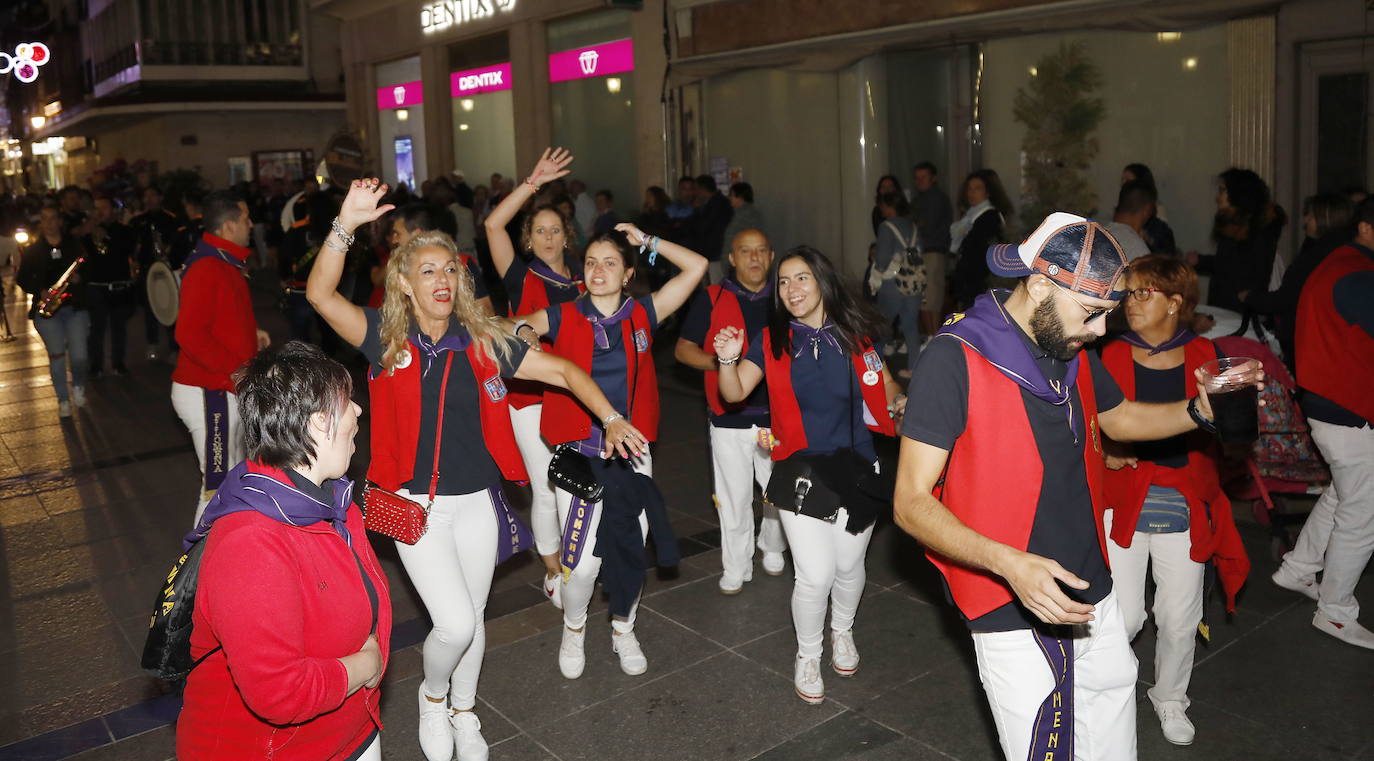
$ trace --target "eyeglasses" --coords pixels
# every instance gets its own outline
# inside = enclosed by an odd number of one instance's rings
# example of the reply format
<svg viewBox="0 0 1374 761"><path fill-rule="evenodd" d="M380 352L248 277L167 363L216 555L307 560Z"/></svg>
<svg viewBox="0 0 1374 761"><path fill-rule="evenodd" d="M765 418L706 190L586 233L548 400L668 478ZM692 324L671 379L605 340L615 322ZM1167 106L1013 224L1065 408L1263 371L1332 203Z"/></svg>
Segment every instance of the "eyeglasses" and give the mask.
<svg viewBox="0 0 1374 761"><path fill-rule="evenodd" d="M1135 300L1143 302L1144 301L1148 301L1153 293L1167 293L1166 291L1156 288L1139 288L1129 291Z"/></svg>
<svg viewBox="0 0 1374 761"><path fill-rule="evenodd" d="M1070 300L1084 310L1086 315L1083 321L1085 325L1105 316L1116 310L1120 304L1107 308L1093 308L1080 302L1077 298L1073 296L1071 291L1054 280L1050 278L1046 277L1047 281L1053 284L1069 296Z"/></svg>

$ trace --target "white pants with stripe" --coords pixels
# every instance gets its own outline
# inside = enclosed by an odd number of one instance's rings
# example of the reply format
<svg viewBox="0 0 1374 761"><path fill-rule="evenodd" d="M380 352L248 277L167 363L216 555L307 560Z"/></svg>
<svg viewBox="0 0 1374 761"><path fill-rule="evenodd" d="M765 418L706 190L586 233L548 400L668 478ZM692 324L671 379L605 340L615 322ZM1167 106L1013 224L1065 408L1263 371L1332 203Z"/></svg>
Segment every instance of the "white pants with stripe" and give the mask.
<svg viewBox="0 0 1374 761"><path fill-rule="evenodd" d="M773 465L769 454L756 444L760 429L757 425L744 429L718 427L708 424L712 455L715 497L721 536L722 565L725 578L738 582L752 579L754 545L754 484L766 487ZM786 547L777 508L763 503L757 546L763 552L783 552Z"/></svg>
<svg viewBox="0 0 1374 761"><path fill-rule="evenodd" d="M561 527L552 483L548 480L548 470L554 451L545 441L540 432L542 404L535 404L521 409L510 407L510 413L517 445L529 475L531 492L531 527L537 551L541 556L556 555L560 552L560 537Z"/></svg>
<svg viewBox="0 0 1374 761"><path fill-rule="evenodd" d="M799 656L819 657L822 651L823 631L828 606L833 630L844 631L852 627L866 580L865 556L873 530L873 525L856 535L844 530L849 513L842 507L834 523L788 511L779 511L780 520L792 553L795 577L791 606Z"/></svg>
<svg viewBox="0 0 1374 761"><path fill-rule="evenodd" d="M198 491L193 527L197 526L210 498L204 490L207 454L205 450L206 425L204 398L205 388L172 382L171 399L175 413L189 432L193 443L201 474L201 487ZM227 431L228 437L227 466L233 468L245 458L236 394L227 393L228 421Z"/></svg>
<svg viewBox="0 0 1374 761"><path fill-rule="evenodd" d="M583 547L578 564L572 571L561 592L565 627L576 630L585 626L589 607L603 560L594 554L599 526L604 504L599 502L594 504L591 521L584 529ZM560 530L565 526L571 508L572 494L556 488L555 492ZM614 629L622 633L632 631L639 603L637 596L626 620L615 619L612 623ZM652 477L652 458L647 452L634 462L634 471ZM642 537L648 539L648 518L641 512L639 519Z"/></svg>
<svg viewBox="0 0 1374 761"><path fill-rule="evenodd" d="M1185 710L1190 703L1187 693L1193 667L1198 625L1203 617L1203 584L1206 564L1191 560L1191 537L1189 532L1151 533L1136 531L1130 548L1124 548L1109 539L1107 545L1115 593L1122 612L1127 640L1133 640L1143 627L1146 619L1145 600L1147 573L1152 573L1156 586L1153 610L1158 632L1155 650L1154 687L1147 693L1155 706L1170 702L1180 703ZM1107 510L1105 518L1105 529L1110 537L1115 510Z"/></svg>
<svg viewBox="0 0 1374 761"><path fill-rule="evenodd" d="M1095 606L1094 621L1073 627L1073 704L1074 761L1134 761L1136 754L1136 715L1135 692L1137 661L1127 639L1121 611L1114 591ZM1007 761L1026 761L1040 707L1055 686L1055 677L1030 628L1010 631L972 634L980 676L998 732L1001 747Z"/></svg>

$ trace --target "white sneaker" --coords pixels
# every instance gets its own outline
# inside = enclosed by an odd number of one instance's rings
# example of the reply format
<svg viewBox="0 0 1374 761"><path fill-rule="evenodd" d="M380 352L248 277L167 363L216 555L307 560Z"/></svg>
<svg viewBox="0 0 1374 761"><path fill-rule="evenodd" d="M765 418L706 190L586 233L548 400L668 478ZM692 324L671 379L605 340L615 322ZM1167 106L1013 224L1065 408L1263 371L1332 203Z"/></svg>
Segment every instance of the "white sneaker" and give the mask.
<svg viewBox="0 0 1374 761"><path fill-rule="evenodd" d="M731 596L739 594L742 590L744 580L727 574L723 574L718 582L719 590L723 595Z"/></svg>
<svg viewBox="0 0 1374 761"><path fill-rule="evenodd" d="M454 710L449 719L452 730L453 741L457 750L456 756L458 761L488 761L488 744L480 733L481 723L477 716L471 711L460 711Z"/></svg>
<svg viewBox="0 0 1374 761"><path fill-rule="evenodd" d="M543 590L546 596L553 605L560 610L562 609L561 596L561 590L563 586L561 575L557 573L552 577L545 576L543 583Z"/></svg>
<svg viewBox="0 0 1374 761"><path fill-rule="evenodd" d="M762 556L762 566L764 571L771 576L779 576L783 574L785 567L785 562L783 553L779 552L764 552Z"/></svg>
<svg viewBox="0 0 1374 761"><path fill-rule="evenodd" d="M857 670L860 659L851 630L838 631L832 629L832 668L840 677L851 677Z"/></svg>
<svg viewBox="0 0 1374 761"><path fill-rule="evenodd" d="M1156 710L1165 739L1173 744L1184 746L1193 744L1195 736L1195 728L1191 721L1187 718L1185 710L1181 703L1170 701L1156 706Z"/></svg>
<svg viewBox="0 0 1374 761"><path fill-rule="evenodd" d="M1332 620L1319 610L1314 616L1312 623L1315 628L1351 645L1368 649L1374 649L1374 633L1362 626L1357 621L1343 622L1337 622Z"/></svg>
<svg viewBox="0 0 1374 761"><path fill-rule="evenodd" d="M83 386L74 385L71 390L72 390L71 400L73 405L78 408L84 408L87 404L87 397Z"/></svg>
<svg viewBox="0 0 1374 761"><path fill-rule="evenodd" d="M60 418L70 418L72 414L72 408L69 401L59 401L58 413Z"/></svg>
<svg viewBox="0 0 1374 761"><path fill-rule="evenodd" d="M1294 574L1288 571L1286 565L1281 565L1271 577L1274 584L1282 588L1299 593L1313 600L1318 600L1319 585L1312 579L1303 581Z"/></svg>
<svg viewBox="0 0 1374 761"><path fill-rule="evenodd" d="M613 633L612 640L613 650L619 657L620 667L625 674L633 676L645 673L647 669L647 659L633 631L622 633Z"/></svg>
<svg viewBox="0 0 1374 761"><path fill-rule="evenodd" d="M820 656L806 657L798 655L796 659L794 670L794 684L797 695L806 703L814 705L821 704L824 700L824 686L820 671Z"/></svg>
<svg viewBox="0 0 1374 761"><path fill-rule="evenodd" d="M565 626L563 630L558 656L558 662L560 671L565 678L576 679L582 675L585 665L584 641L585 637L585 627L580 631L575 632Z"/></svg>
<svg viewBox="0 0 1374 761"><path fill-rule="evenodd" d="M446 701L436 703L430 700L423 689L423 680L418 692L419 714L418 730L420 747L427 761L450 761L453 755L454 747L453 732L448 720L449 712Z"/></svg>

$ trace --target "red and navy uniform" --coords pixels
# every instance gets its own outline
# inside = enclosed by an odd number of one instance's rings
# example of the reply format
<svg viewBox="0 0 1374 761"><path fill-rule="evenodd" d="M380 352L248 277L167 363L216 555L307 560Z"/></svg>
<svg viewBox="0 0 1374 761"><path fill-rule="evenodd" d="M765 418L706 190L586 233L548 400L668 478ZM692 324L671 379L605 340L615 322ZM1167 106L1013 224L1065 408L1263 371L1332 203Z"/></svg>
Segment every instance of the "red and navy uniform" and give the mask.
<svg viewBox="0 0 1374 761"><path fill-rule="evenodd" d="M244 268L251 250L206 232L188 260L181 285L180 306L174 335L181 351L171 380L184 385L231 392L235 389L231 376L257 352L257 327Z"/></svg>
<svg viewBox="0 0 1374 761"><path fill-rule="evenodd" d="M576 299L585 289L580 272L569 263L570 278L563 278L540 262L528 262L517 254L502 280L509 300L509 315L513 317L525 315ZM516 380L510 384L510 404L518 410L543 401L542 383Z"/></svg>
<svg viewBox="0 0 1374 761"><path fill-rule="evenodd" d="M1303 406L1308 416L1323 422L1356 427L1374 424L1374 395L1369 392L1374 374L1374 325L1374 251L1352 243L1333 251L1314 271L1305 284L1299 302L1295 337L1298 384L1307 391Z"/></svg>
<svg viewBox="0 0 1374 761"><path fill-rule="evenodd" d="M748 337L756 336L766 327L771 299L771 287L754 294L748 291L731 276L724 283L710 286L696 293L683 321L680 337L694 343L709 353L716 334L724 327L737 327L747 339L741 352L749 351ZM710 423L717 428L769 427L769 409L767 386L760 383L743 402L727 403L720 398L717 370L707 370L704 374L704 389L708 405Z"/></svg>

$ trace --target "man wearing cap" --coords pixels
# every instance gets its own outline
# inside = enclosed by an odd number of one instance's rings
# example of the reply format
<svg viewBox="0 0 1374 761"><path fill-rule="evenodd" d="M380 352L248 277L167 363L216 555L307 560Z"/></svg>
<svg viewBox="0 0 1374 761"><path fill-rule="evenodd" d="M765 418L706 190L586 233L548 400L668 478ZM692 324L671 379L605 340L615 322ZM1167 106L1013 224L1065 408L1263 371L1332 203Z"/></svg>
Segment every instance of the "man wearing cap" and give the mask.
<svg viewBox="0 0 1374 761"><path fill-rule="evenodd" d="M912 399L904 420L894 508L897 523L926 546L927 554L943 575L949 594L972 633L980 674L1007 759L1136 759L1135 689L1137 666L1112 589L1101 522L1102 434L1119 441L1159 440L1211 423L1205 393L1192 402L1151 404L1127 401L1096 355L1083 348L1104 333L1107 314L1119 305L1127 261L1118 242L1098 223L1062 212L1050 215L1025 243L990 247L986 258L993 273L1020 279L1014 290L980 294L967 312L951 316L922 353L911 382Z"/></svg>

